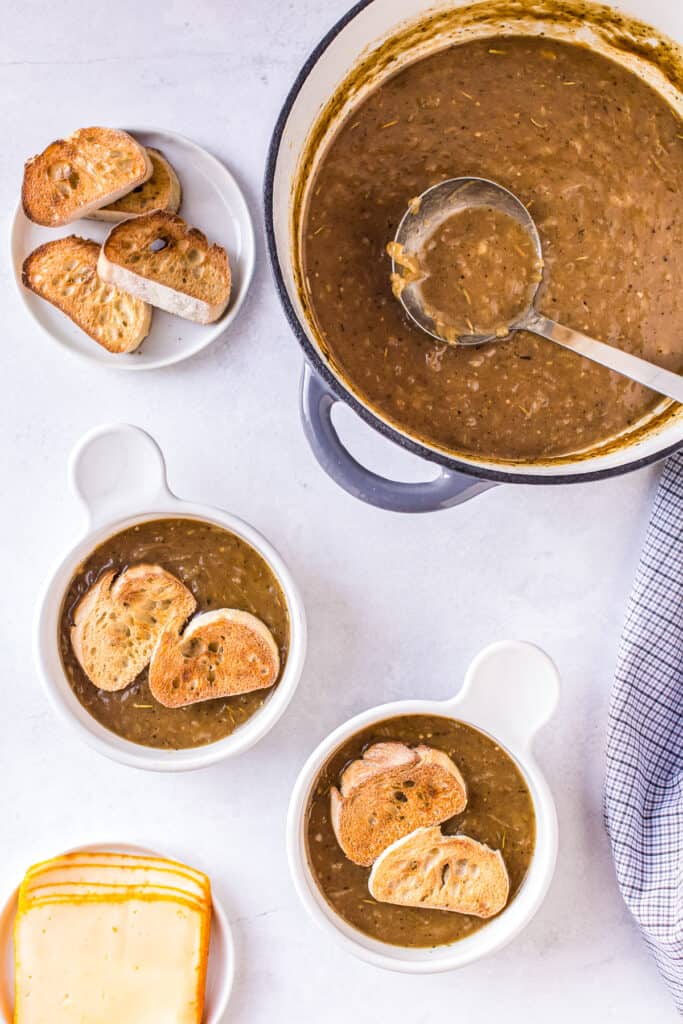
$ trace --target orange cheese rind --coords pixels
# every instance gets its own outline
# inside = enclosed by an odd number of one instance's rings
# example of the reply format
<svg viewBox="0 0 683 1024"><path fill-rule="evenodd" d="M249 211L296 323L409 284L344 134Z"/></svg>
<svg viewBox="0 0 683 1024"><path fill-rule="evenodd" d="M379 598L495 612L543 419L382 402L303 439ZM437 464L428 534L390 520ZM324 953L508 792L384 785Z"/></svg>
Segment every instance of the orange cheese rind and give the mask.
<svg viewBox="0 0 683 1024"><path fill-rule="evenodd" d="M105 885L94 888L94 882L89 888L81 888L67 884L63 886L50 886L20 894L17 915L24 914L31 906L47 902L110 902L115 903L138 899L142 902L149 902L160 899L171 901L205 912L209 904L178 889L159 887L112 887Z"/></svg>
<svg viewBox="0 0 683 1024"><path fill-rule="evenodd" d="M127 865L84 863L51 865L27 875L22 886L28 891L42 886L59 884L102 885L151 885L176 888L200 898L210 898L210 888L207 880L200 880L171 868L160 867L156 865Z"/></svg>
<svg viewBox="0 0 683 1024"><path fill-rule="evenodd" d="M93 866L104 865L143 867L147 865L157 867L161 870L173 870L193 878L205 886L208 892L210 888L209 879L204 873L179 861L150 854L131 854L103 851L75 851L37 862L26 871L26 878L48 867L66 866L68 864L85 864Z"/></svg>

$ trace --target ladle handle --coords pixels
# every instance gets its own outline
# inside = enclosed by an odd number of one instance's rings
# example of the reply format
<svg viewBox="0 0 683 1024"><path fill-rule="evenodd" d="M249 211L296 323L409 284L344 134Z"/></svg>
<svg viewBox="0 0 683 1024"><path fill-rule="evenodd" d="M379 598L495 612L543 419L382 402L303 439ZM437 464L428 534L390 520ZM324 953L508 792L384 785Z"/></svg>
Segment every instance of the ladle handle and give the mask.
<svg viewBox="0 0 683 1024"><path fill-rule="evenodd" d="M306 437L314 455L321 467L336 483L350 494L366 503L385 510L408 513L424 513L452 507L468 500L496 485L492 482L443 468L432 480L416 483L396 481L385 478L369 470L356 460L343 444L332 421L332 409L339 400L314 371L305 363L301 389L301 415Z"/></svg>
<svg viewBox="0 0 683 1024"><path fill-rule="evenodd" d="M683 377L632 354L592 338L580 332L560 324L535 311L524 324L524 328L554 342L674 400L683 403Z"/></svg>

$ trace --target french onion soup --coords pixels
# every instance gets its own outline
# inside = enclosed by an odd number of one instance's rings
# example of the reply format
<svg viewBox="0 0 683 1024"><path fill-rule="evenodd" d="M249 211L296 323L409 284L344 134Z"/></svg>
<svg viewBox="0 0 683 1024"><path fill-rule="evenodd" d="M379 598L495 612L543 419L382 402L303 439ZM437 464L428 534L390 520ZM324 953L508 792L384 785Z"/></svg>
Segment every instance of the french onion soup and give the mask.
<svg viewBox="0 0 683 1024"><path fill-rule="evenodd" d="M68 587L61 609L59 631L60 653L68 681L79 701L98 722L121 737L146 746L168 749L194 748L228 736L260 708L280 678L287 659L290 626L286 599L272 570L256 550L231 531L203 520L181 517L147 521L127 528L106 540L80 565Z"/></svg>
<svg viewBox="0 0 683 1024"><path fill-rule="evenodd" d="M415 253L408 253L399 242L387 244L387 251L400 269L390 276L393 294L399 299L407 287L417 292L418 304L433 321L436 332L448 344L457 344L462 336L486 335L507 336L513 325L531 304L541 276L542 261L538 259L532 240L523 226L507 213L489 206L478 206L448 214L435 225Z"/></svg>
<svg viewBox="0 0 683 1024"><path fill-rule="evenodd" d="M310 796L305 821L307 856L310 870L325 900L343 920L372 938L397 946L428 947L448 944L471 935L513 901L526 876L535 848L535 816L531 795L522 774L510 756L492 739L470 725L442 716L407 715L372 724L345 741L323 765Z"/></svg>
<svg viewBox="0 0 683 1024"><path fill-rule="evenodd" d="M393 74L357 103L336 130L314 173L303 214L301 261L306 298L326 357L367 405L405 434L448 452L503 462L551 461L594 448L640 424L662 399L646 388L525 331L476 348L451 346L436 341L411 322L392 293L386 250L411 199L442 180L463 176L487 177L507 187L523 201L538 224L545 264L536 306L543 314L676 372L683 370L683 206L683 122L663 97L634 72L587 47L536 36L499 36L460 43L419 59ZM458 303L457 317L470 317L463 285L472 298L486 286L481 273L470 283L457 268L449 274ZM431 299L437 310L444 300L443 287Z"/></svg>

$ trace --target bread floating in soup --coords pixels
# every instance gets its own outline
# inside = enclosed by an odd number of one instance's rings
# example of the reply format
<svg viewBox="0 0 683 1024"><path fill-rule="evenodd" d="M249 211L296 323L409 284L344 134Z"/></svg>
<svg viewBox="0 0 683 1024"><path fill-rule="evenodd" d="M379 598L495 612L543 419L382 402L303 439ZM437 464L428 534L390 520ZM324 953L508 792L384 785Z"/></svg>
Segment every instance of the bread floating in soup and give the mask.
<svg viewBox="0 0 683 1024"><path fill-rule="evenodd" d="M517 765L493 739L464 723L440 716L404 715L365 727L334 752L320 771L310 797L306 817L306 848L310 870L324 898L341 918L370 937L398 946L425 947L448 944L471 935L508 906L520 889L530 865L535 845L535 818L531 794Z"/></svg>
<svg viewBox="0 0 683 1024"><path fill-rule="evenodd" d="M147 746L174 749L200 746L228 736L259 709L280 678L288 656L289 622L286 600L276 577L261 555L238 536L214 524L188 518L152 520L129 527L105 541L81 565L69 585L60 614L60 651L67 678L80 703L104 726L122 737Z"/></svg>
<svg viewBox="0 0 683 1024"><path fill-rule="evenodd" d="M240 610L223 608L196 616L182 632L172 628L166 629L160 636L152 656L149 668L149 686L154 697L166 707L180 707L201 701L245 693L271 687L277 678L280 665L278 648L269 629L255 616Z"/></svg>
<svg viewBox="0 0 683 1024"><path fill-rule="evenodd" d="M450 911L482 918L492 917L506 907L509 891L509 878L502 854L465 835L444 835L436 825L431 828L419 828L387 847L374 863L368 883L370 895L378 901L404 906Z"/></svg>
<svg viewBox="0 0 683 1024"><path fill-rule="evenodd" d="M439 823L464 810L467 800L466 785L457 767L446 753L423 744L413 748L399 742L381 742L369 746L360 758L351 762L341 774L339 789L333 786L330 792L330 810L332 825L338 842L347 857L356 864L369 867L385 847L414 828Z"/></svg>

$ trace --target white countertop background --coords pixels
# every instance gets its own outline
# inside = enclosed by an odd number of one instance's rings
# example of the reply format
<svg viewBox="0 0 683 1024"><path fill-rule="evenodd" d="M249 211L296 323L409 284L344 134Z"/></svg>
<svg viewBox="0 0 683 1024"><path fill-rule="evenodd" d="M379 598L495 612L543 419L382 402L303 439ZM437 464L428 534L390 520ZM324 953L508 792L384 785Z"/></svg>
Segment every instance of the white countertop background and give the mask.
<svg viewBox="0 0 683 1024"><path fill-rule="evenodd" d="M347 6L346 0L120 0L115 4L34 0L4 5L0 49L2 235L6 240L25 158L76 126L146 124L184 132L224 161L244 186L258 230L257 273L245 309L226 336L189 363L158 372L125 374L79 363L51 344L23 314L6 257L0 261L3 363L0 414L2 473L0 532L5 592L2 604L1 879L6 887L35 859L95 839L139 842L180 856L209 873L234 925L239 961L228 1019L245 1024L394 1021L415 1024L441 1019L538 1024L575 1022L672 1024L679 1018L617 890L601 810L606 716L619 630L658 474L655 468L599 484L547 488L501 487L453 511L413 518L379 512L350 498L323 475L306 446L296 403L303 358L281 312L265 257L260 195L267 144L279 107L304 57ZM561 835L558 871L546 902L525 933L499 954L455 974L418 978L381 972L346 956L306 918L290 884L284 855L284 819L291 786L307 754L326 733L353 713L385 700L413 696L447 697L458 687L468 661L487 642L509 636L534 640L555 658L564 679L560 712L539 739L537 753L558 801ZM65 462L80 434L107 420L129 420L150 430L166 452L171 486L181 495L227 508L260 528L283 554L300 585L309 616L310 650L301 686L286 716L256 748L234 761L186 777L145 774L107 762L82 745L46 706L31 659L34 602L51 565L81 528L80 511L66 487ZM411 457L392 449L344 410L345 435L373 467L412 479L430 474Z"/></svg>

